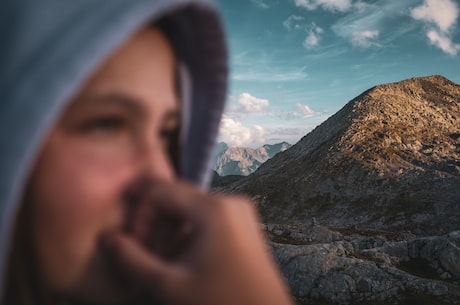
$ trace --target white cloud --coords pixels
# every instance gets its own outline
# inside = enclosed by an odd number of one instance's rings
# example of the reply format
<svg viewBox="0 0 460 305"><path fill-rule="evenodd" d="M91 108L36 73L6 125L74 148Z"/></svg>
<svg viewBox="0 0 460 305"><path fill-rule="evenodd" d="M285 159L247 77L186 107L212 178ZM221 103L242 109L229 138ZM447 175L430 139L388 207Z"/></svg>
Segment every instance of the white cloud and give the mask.
<svg viewBox="0 0 460 305"><path fill-rule="evenodd" d="M315 10L319 8L332 12L345 12L353 10L356 11L363 11L367 8L372 5L360 0L352 1L354 0L295 0L296 7L302 7L309 10Z"/></svg>
<svg viewBox="0 0 460 305"><path fill-rule="evenodd" d="M379 47L392 46L394 41L402 37L408 33L416 29L417 25L409 18L407 18L410 13L410 8L424 0L377 0L375 1L354 1L351 9L347 13L342 15L331 27L332 31L338 36L347 40L351 45L361 47ZM373 37L369 34L373 32L379 33Z"/></svg>
<svg viewBox="0 0 460 305"><path fill-rule="evenodd" d="M375 40L379 35L379 31L373 30L374 31L366 30L364 31L360 31L352 33L351 40L352 45L359 47L367 48L370 47L375 46L379 46L379 44L375 42Z"/></svg>
<svg viewBox="0 0 460 305"><path fill-rule="evenodd" d="M443 32L448 32L455 23L459 13L459 10L457 4L451 0L425 0L424 4L411 10L411 16L415 19L433 23Z"/></svg>
<svg viewBox="0 0 460 305"><path fill-rule="evenodd" d="M453 43L450 37L447 36L435 30L430 30L427 34L428 40L429 38L430 43L436 46L446 53L450 54L452 56L456 56L457 54L460 50L460 44Z"/></svg>
<svg viewBox="0 0 460 305"><path fill-rule="evenodd" d="M369 8L371 5L365 2L358 1L353 4L353 8L359 12L362 12Z"/></svg>
<svg viewBox="0 0 460 305"><path fill-rule="evenodd" d="M290 111L276 110L272 111L270 114L274 116L279 119L284 120L290 121L291 123L295 120L302 120L308 117L314 116L321 115L321 113L314 110L307 105L301 104L302 103L299 103L295 104L295 110Z"/></svg>
<svg viewBox="0 0 460 305"><path fill-rule="evenodd" d="M294 30L299 30L304 28L304 26L302 23L305 19L304 17L296 15L290 15L283 23L283 27L289 31Z"/></svg>
<svg viewBox="0 0 460 305"><path fill-rule="evenodd" d="M460 45L453 42L451 36L451 29L456 23L459 13L458 5L453 0L427 0L420 6L416 7L411 10L411 17L424 22L428 24L427 34L430 44L434 45L454 57L460 50Z"/></svg>
<svg viewBox="0 0 460 305"><path fill-rule="evenodd" d="M298 103L296 105L296 111L300 113L305 116L310 116L316 114L316 111L312 110L309 106Z"/></svg>
<svg viewBox="0 0 460 305"><path fill-rule="evenodd" d="M321 39L319 35L323 33L323 29L317 26L315 25L317 24L312 23L311 27L308 32L309 32L303 44L306 49L311 49L318 46Z"/></svg>
<svg viewBox="0 0 460 305"><path fill-rule="evenodd" d="M261 9L269 9L274 7L278 5L279 5L279 0L251 0L252 3L256 6Z"/></svg>
<svg viewBox="0 0 460 305"><path fill-rule="evenodd" d="M316 33L312 32L310 32L306 38L303 44L306 49L310 49L315 47L319 45L320 38L319 37Z"/></svg>
<svg viewBox="0 0 460 305"><path fill-rule="evenodd" d="M266 130L266 143L273 143L271 144L279 143L285 141L289 143L294 144L298 142L300 138L301 138L312 128L308 126L309 127L279 127L271 128Z"/></svg>
<svg viewBox="0 0 460 305"><path fill-rule="evenodd" d="M271 7L270 6L262 0L251 0L252 3L258 7L263 9L267 9Z"/></svg>
<svg viewBox="0 0 460 305"><path fill-rule="evenodd" d="M308 79L309 75L306 71L306 66L293 65L290 58L280 58L278 50L270 49L258 48L258 50L244 51L234 55L231 60L232 64L231 78L235 81L256 82L264 82L262 83L272 82L281 83L279 82L298 81Z"/></svg>
<svg viewBox="0 0 460 305"><path fill-rule="evenodd" d="M304 17L295 15L291 15L290 17L283 22L283 26L286 30L290 31L295 30L300 30L305 31L308 33L302 45L307 49L311 49L318 46L321 39L320 34L323 34L323 29L317 25L313 22L309 25L306 24Z"/></svg>
<svg viewBox="0 0 460 305"><path fill-rule="evenodd" d="M272 67L268 68L264 67L261 67L260 71L246 71L238 73L233 74L232 77L233 80L242 81L270 82L275 82L294 81L303 80L308 78L308 74L305 70L305 68L294 70L290 70L277 67Z"/></svg>
<svg viewBox="0 0 460 305"><path fill-rule="evenodd" d="M295 3L297 7L301 7L305 8L309 10L314 10L318 8L319 7L321 7L326 10L333 11L337 11L344 12L349 10L353 7L352 2L351 0L295 0Z"/></svg>
<svg viewBox="0 0 460 305"><path fill-rule="evenodd" d="M222 141L226 143L230 146L251 147L257 147L264 144L265 140L265 132L264 128L258 125L253 125L252 127L248 127L244 126L241 122L236 121L224 115L221 120L220 124L219 133L219 141Z"/></svg>
<svg viewBox="0 0 460 305"><path fill-rule="evenodd" d="M237 99L237 106L230 108L230 111L240 113L260 113L265 111L269 109L269 102L268 100L255 97L248 93L242 93Z"/></svg>
<svg viewBox="0 0 460 305"><path fill-rule="evenodd" d="M384 19L389 15L396 14L397 10L401 8L392 3L382 7L376 4L363 6L361 9L358 9L340 19L331 27L334 33L340 37L345 38L352 46L366 48L380 45L377 41L380 31L379 29L385 24ZM385 10L388 13L384 13Z"/></svg>

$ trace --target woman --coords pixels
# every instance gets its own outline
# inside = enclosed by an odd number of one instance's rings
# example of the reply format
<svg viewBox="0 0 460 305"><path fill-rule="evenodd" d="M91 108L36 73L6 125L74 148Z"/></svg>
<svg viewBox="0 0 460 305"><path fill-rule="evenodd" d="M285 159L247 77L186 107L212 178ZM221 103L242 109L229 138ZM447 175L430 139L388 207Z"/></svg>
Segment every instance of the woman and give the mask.
<svg viewBox="0 0 460 305"><path fill-rule="evenodd" d="M207 168L226 94L226 53L221 25L213 7L205 1L180 0L118 0L104 1L20 0L1 3L8 26L0 33L3 49L1 55L1 138L2 148L0 261L2 304L292 304L258 229L256 214L247 199L235 197L216 197L203 191L209 177Z"/></svg>

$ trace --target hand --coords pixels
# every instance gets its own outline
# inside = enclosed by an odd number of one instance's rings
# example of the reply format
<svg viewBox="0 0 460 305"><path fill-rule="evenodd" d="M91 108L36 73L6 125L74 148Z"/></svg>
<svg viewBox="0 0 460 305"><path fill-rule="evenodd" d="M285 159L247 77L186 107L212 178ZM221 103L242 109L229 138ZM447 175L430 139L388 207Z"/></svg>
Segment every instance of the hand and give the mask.
<svg viewBox="0 0 460 305"><path fill-rule="evenodd" d="M240 197L229 197L209 195L188 184L182 183L156 183L149 195L144 198L133 213L131 229L127 232L113 232L106 236L106 244L118 267L123 274L145 291L169 304L198 305L254 304L275 305L293 304L263 237L255 210L249 201Z"/></svg>

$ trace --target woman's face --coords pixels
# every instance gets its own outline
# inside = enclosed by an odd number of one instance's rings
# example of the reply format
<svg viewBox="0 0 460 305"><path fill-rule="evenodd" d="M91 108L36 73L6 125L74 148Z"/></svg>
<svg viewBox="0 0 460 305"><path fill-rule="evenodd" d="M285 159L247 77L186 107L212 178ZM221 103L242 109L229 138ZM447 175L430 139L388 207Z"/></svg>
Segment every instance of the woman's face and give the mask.
<svg viewBox="0 0 460 305"><path fill-rule="evenodd" d="M34 239L39 269L45 287L58 295L73 296L83 299L111 303L120 298L120 285L107 262L106 256L100 245L100 237L106 231L121 228L126 221L126 205L123 194L145 174L154 179L171 181L176 178L168 150L180 125L180 113L174 84L175 70L174 56L169 44L159 31L151 28L139 31L123 45L91 76L48 135L32 176L29 192L33 207L33 217L32 235Z"/></svg>

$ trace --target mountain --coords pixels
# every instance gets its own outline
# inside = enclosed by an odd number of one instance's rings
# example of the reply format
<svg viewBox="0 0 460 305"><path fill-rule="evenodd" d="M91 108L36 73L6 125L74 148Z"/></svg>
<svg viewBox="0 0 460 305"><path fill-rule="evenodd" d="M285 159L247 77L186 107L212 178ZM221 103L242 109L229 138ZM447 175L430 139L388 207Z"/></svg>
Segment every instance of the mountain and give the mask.
<svg viewBox="0 0 460 305"><path fill-rule="evenodd" d="M246 176L238 175L231 175L221 176L215 171L213 171L213 175L212 179L211 188L215 191L219 191L223 189L230 184L235 183L240 180L241 180L247 177Z"/></svg>
<svg viewBox="0 0 460 305"><path fill-rule="evenodd" d="M400 82L373 87L352 100L339 111L289 149L267 161L253 174L226 187L226 191L247 193L254 198L266 223L300 223L307 224L313 222L330 227L363 227L379 229L408 230L416 234L437 234L460 228L460 86L440 75L405 80Z"/></svg>
<svg viewBox="0 0 460 305"><path fill-rule="evenodd" d="M220 176L235 175L241 175L245 176L254 172L260 165L280 152L284 151L289 148L291 144L284 142L272 145L265 145L257 149L238 147L230 147L222 142L217 145L217 156L214 169Z"/></svg>

